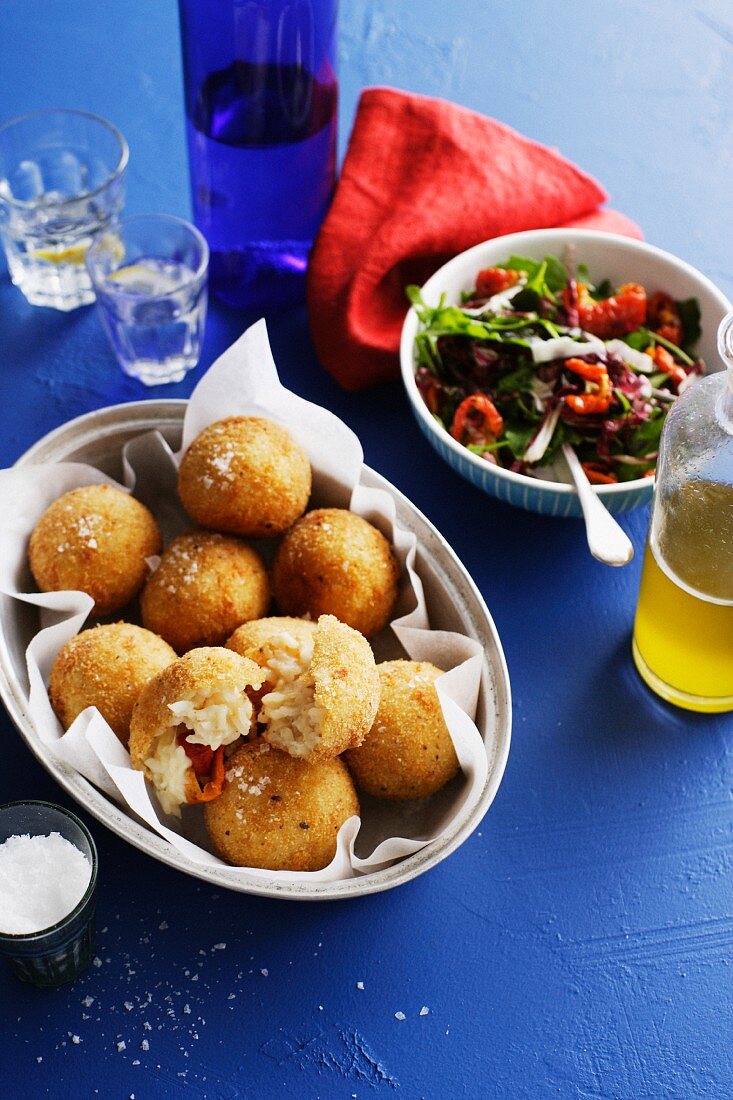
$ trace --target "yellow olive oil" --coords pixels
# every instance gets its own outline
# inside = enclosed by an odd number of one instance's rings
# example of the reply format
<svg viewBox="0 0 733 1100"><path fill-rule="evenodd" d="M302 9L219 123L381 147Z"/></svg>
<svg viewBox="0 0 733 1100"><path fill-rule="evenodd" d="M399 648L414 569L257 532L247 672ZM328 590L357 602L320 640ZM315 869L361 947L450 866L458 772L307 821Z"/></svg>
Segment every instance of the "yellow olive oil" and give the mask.
<svg viewBox="0 0 733 1100"><path fill-rule="evenodd" d="M666 519L660 527L657 542L647 546L634 628L633 656L640 675L657 694L680 707L706 712L733 710L733 520L733 487L717 484L685 486L665 502Z"/></svg>

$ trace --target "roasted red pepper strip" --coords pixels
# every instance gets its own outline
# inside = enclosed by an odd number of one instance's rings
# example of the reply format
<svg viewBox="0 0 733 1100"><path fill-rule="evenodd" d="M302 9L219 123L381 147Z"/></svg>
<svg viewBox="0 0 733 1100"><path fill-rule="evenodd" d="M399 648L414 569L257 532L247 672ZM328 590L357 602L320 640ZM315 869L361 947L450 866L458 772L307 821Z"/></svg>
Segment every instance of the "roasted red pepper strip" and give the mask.
<svg viewBox="0 0 733 1100"><path fill-rule="evenodd" d="M678 386L687 376L684 368L677 364L669 351L665 348L659 345L647 347L646 352L653 360L658 369L668 375Z"/></svg>
<svg viewBox="0 0 733 1100"><path fill-rule="evenodd" d="M462 401L456 410L450 431L453 438L462 443L482 444L495 441L502 431L504 426L503 418L489 397L481 392L469 396Z"/></svg>
<svg viewBox="0 0 733 1100"><path fill-rule="evenodd" d="M482 270L478 274L476 282L476 295L481 298L489 298L516 285L522 276L523 272L497 267Z"/></svg>
<svg viewBox="0 0 733 1100"><path fill-rule="evenodd" d="M188 798L189 803L201 803L210 801L219 796L222 792L225 780L224 747L220 747L213 751L210 777L198 794Z"/></svg>
<svg viewBox="0 0 733 1100"><path fill-rule="evenodd" d="M201 778L206 776L210 773L213 756L213 751L210 746L202 744L191 743L186 740L188 730L184 733L179 734L177 741L184 749L190 761L197 778Z"/></svg>
<svg viewBox="0 0 733 1100"><path fill-rule="evenodd" d="M646 321L647 303L646 291L640 284L625 284L611 297L597 301L592 298L585 284L577 283L577 304L569 287L563 290L563 302L566 310L577 310L579 327L605 340L620 337L642 326Z"/></svg>
<svg viewBox="0 0 733 1100"><path fill-rule="evenodd" d="M671 296L660 291L650 298L647 309L647 325L649 329L677 346L681 346L684 339L684 332L678 308Z"/></svg>
<svg viewBox="0 0 733 1100"><path fill-rule="evenodd" d="M582 462L582 467L585 472L588 479L591 484L611 484L618 483L618 477L601 463L592 461Z"/></svg>
<svg viewBox="0 0 733 1100"><path fill-rule="evenodd" d="M565 368L585 379L597 385L597 391L584 393L579 395L572 394L565 396L565 402L577 415L594 415L606 412L611 404L613 395L609 376L606 367L602 364L592 364L576 358L570 358L563 363Z"/></svg>

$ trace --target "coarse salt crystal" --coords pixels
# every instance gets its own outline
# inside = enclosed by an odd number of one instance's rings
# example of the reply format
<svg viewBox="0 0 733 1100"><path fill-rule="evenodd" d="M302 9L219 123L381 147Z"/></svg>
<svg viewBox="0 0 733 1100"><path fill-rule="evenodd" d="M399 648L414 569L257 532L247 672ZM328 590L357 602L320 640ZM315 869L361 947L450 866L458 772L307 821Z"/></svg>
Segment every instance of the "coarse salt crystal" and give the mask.
<svg viewBox="0 0 733 1100"><path fill-rule="evenodd" d="M418 1014L422 1017L426 1016L429 1014L429 1010L428 1006L422 1006Z"/></svg>
<svg viewBox="0 0 733 1100"><path fill-rule="evenodd" d="M356 984L356 988L359 990L364 990L365 986L363 981L357 981Z"/></svg>
<svg viewBox="0 0 733 1100"><path fill-rule="evenodd" d="M263 977L267 977L269 974L269 972L267 968L263 968L259 971Z"/></svg>
<svg viewBox="0 0 733 1100"><path fill-rule="evenodd" d="M142 1050L146 1052L149 1051L149 1042L147 1039L143 1039L140 1045Z"/></svg>
<svg viewBox="0 0 733 1100"><path fill-rule="evenodd" d="M405 1013L401 1011L397 1011L394 1015L397 1020L399 1021L403 1021L407 1018L406 1017Z"/></svg>
<svg viewBox="0 0 733 1100"><path fill-rule="evenodd" d="M50 927L68 915L77 905L85 893L91 877L91 863L81 851L57 832L46 835L31 836L27 834L9 837L0 846L0 931L12 934L33 933Z"/></svg>
<svg viewBox="0 0 733 1100"><path fill-rule="evenodd" d="M126 1050L126 1042L123 1040L117 1042L116 1046L117 1052L122 1052Z"/></svg>

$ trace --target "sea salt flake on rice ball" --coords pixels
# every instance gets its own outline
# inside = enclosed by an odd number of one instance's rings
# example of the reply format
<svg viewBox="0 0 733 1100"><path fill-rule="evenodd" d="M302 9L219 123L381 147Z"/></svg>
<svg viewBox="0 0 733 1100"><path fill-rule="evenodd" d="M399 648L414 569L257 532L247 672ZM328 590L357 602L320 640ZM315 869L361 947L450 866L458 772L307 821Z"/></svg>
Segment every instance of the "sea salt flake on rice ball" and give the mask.
<svg viewBox="0 0 733 1100"><path fill-rule="evenodd" d="M377 665L380 687L380 701L374 722L361 746L346 753L345 759L358 787L375 797L399 801L423 798L435 793L457 774L459 764L451 736L444 720L435 684L442 671L428 662L396 660Z"/></svg>
<svg viewBox="0 0 733 1100"><path fill-rule="evenodd" d="M348 818L359 814L359 802L348 770L341 759L329 759L313 762L297 759L277 750L264 741L254 741L243 746L229 759L224 790L221 796L205 806L204 819L211 840L218 854L231 864L275 870L314 871L327 866L335 856L338 830Z"/></svg>
<svg viewBox="0 0 733 1100"><path fill-rule="evenodd" d="M236 627L247 620L260 618L269 606L270 588L265 564L255 549L239 539L209 532L198 531L183 534L172 540L162 556L158 568L147 581L141 597L141 611L144 625L162 636L180 653L196 647L222 645Z"/></svg>
<svg viewBox="0 0 733 1100"><path fill-rule="evenodd" d="M137 596L149 572L146 559L161 552L162 540L156 521L148 509L131 495L110 485L103 484L79 488L68 492L51 504L38 521L31 535L29 546L29 565L34 578L41 592L79 590L87 593L95 600L94 613L99 616L117 611Z"/></svg>
<svg viewBox="0 0 733 1100"><path fill-rule="evenodd" d="M49 694L52 705L64 729L68 729L77 716L89 706L96 706L122 743L127 747L133 708L144 686L156 675L176 659L176 652L159 636L136 625L120 622L84 630L70 639L58 653L50 673Z"/></svg>
<svg viewBox="0 0 733 1100"><path fill-rule="evenodd" d="M186 511L196 523L205 528L249 537L270 537L285 531L305 511L311 491L311 468L307 454L288 431L273 421L264 418L240 416L217 421L205 428L192 442L180 466L178 484L179 495Z"/></svg>
<svg viewBox="0 0 733 1100"><path fill-rule="evenodd" d="M398 594L399 567L391 546L381 532L361 516L346 509L324 508L311 511L296 523L283 539L276 553L272 570L273 594L279 610L286 615L308 615L313 618L329 613L370 638L385 627L392 613Z"/></svg>

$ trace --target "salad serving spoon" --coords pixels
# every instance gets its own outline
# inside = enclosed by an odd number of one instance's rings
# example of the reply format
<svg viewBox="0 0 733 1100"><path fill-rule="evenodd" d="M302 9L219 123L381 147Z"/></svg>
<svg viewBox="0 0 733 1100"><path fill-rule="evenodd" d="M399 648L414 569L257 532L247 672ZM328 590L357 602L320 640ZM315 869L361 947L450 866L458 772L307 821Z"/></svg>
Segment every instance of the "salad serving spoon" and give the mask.
<svg viewBox="0 0 733 1100"><path fill-rule="evenodd" d="M618 567L629 563L634 555L633 545L626 534L595 493L572 446L565 442L562 450L578 494L585 522L588 545L592 555L599 561L610 566Z"/></svg>

